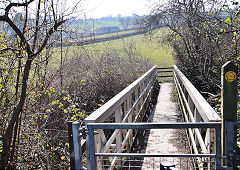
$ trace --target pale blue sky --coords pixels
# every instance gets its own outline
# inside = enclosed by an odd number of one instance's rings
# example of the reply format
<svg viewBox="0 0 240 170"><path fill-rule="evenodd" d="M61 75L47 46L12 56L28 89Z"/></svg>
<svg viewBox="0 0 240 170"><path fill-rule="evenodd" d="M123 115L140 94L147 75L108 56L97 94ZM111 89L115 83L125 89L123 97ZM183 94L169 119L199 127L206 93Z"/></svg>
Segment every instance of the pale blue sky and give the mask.
<svg viewBox="0 0 240 170"><path fill-rule="evenodd" d="M149 0L85 0L81 5L84 10L85 8L86 17L90 17L97 18L110 15L115 16L118 14L120 14L124 16L128 16L134 13L138 15L143 15L148 13L148 8Z"/></svg>

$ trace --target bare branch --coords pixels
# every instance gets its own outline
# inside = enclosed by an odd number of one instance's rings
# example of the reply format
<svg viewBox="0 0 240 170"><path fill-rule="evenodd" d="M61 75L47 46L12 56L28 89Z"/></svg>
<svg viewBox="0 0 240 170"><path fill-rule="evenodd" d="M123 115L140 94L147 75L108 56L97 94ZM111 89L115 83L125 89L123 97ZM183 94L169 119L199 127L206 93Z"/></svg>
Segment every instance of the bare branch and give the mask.
<svg viewBox="0 0 240 170"><path fill-rule="evenodd" d="M0 16L0 21L6 21L7 20L7 16L3 15L5 16Z"/></svg>
<svg viewBox="0 0 240 170"><path fill-rule="evenodd" d="M19 29L8 16L0 16L0 21L4 21L8 23L15 32L19 37L23 43L23 45L26 45L26 50L28 54L33 54L32 50L31 49L29 44L25 38L23 34Z"/></svg>
<svg viewBox="0 0 240 170"><path fill-rule="evenodd" d="M35 50L37 40L39 27L39 20L40 10L40 6L41 0L39 0L38 5L37 13L36 20L36 24L35 25L36 27L34 35L34 38L32 50L34 51L34 48Z"/></svg>
<svg viewBox="0 0 240 170"><path fill-rule="evenodd" d="M35 0L29 0L28 2L24 3L10 3L5 9L5 15L8 16L9 12L12 7L16 7L29 6L27 5L31 3Z"/></svg>
<svg viewBox="0 0 240 170"><path fill-rule="evenodd" d="M56 14L55 13L53 0L51 2L52 11L54 19L54 22L56 22Z"/></svg>
<svg viewBox="0 0 240 170"><path fill-rule="evenodd" d="M27 29L28 17L28 6L26 6L25 9L25 17L24 26L22 32L25 33L26 27Z"/></svg>
<svg viewBox="0 0 240 170"><path fill-rule="evenodd" d="M62 25L63 23L67 21L68 20L61 20L63 21L56 22L53 27L49 30L44 40L43 41L42 45L34 55L35 56L42 52L42 51L47 44L47 42L51 35L56 31L58 27Z"/></svg>
<svg viewBox="0 0 240 170"><path fill-rule="evenodd" d="M9 47L5 48L0 50L0 54L10 50L13 51L20 51L20 49Z"/></svg>

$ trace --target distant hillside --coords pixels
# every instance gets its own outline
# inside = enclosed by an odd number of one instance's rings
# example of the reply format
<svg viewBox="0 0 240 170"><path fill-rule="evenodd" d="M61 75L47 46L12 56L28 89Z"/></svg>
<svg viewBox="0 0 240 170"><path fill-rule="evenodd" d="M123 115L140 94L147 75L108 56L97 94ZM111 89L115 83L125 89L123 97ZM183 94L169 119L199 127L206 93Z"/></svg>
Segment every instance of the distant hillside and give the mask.
<svg viewBox="0 0 240 170"><path fill-rule="evenodd" d="M134 36L146 33L146 31L144 30L134 30L130 31L125 31L119 32L108 34L104 34L96 36L90 37L90 36L85 38L73 41L65 41L65 43L61 46L79 46L91 44L102 42L110 41L123 38ZM61 43L60 42L55 44L56 47L60 47Z"/></svg>
<svg viewBox="0 0 240 170"><path fill-rule="evenodd" d="M120 31L123 30L127 30L136 28L138 27L134 24L137 17L138 18L140 16L135 15L124 17L120 15L119 15L115 17L109 16L96 19L91 18L89 19L79 19L71 21L71 28L70 26L71 31L73 31L80 34L93 34L91 33L98 34L107 33Z"/></svg>

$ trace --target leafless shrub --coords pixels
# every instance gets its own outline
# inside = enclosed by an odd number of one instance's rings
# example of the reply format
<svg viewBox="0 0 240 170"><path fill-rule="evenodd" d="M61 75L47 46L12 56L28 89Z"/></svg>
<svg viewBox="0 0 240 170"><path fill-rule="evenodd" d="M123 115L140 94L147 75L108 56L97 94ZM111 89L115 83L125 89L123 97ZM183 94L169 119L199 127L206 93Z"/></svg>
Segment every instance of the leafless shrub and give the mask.
<svg viewBox="0 0 240 170"><path fill-rule="evenodd" d="M189 1L182 1L172 0L165 4L155 4L151 15L147 17L142 25L149 30L154 30L160 27L168 27L171 31L161 38L170 43L174 50L174 54L177 60L178 65L182 68L182 70L194 84L206 97L211 96L217 96L220 92L220 84L221 67L227 60L233 60L239 67L239 46L237 42L239 34L239 21L236 16L239 14L238 10L239 8L238 3L233 2L234 5L221 1L201 1L197 0Z"/></svg>
<svg viewBox="0 0 240 170"><path fill-rule="evenodd" d="M78 103L80 108L88 112L92 111L110 99L132 82L149 68L150 64L142 59L137 58L136 56L132 55L132 53L125 57L121 56L120 52L112 49L105 50L104 53L95 52L93 55L91 51L87 51L83 48L83 49L78 51L68 64L64 65L64 89L69 92L72 97L74 103Z"/></svg>
<svg viewBox="0 0 240 170"><path fill-rule="evenodd" d="M150 66L147 60L141 59L131 54L131 57L126 56L122 56L121 52L106 48L104 52L93 51L83 47L74 47L72 51L67 51L71 54L74 51L73 57L68 57L68 61L64 64L62 69L63 77L63 86L61 86L61 78L60 73L57 68L48 70L45 74L40 73L47 71L39 68L45 68L45 62L39 65L38 79L31 78L29 82L29 87L27 94L26 106L20 117L21 123L21 135L18 139L18 143L15 156L10 165L23 169L28 168L41 169L66 169L69 165L69 147L67 130L67 121L82 121L86 116L106 102L146 71ZM123 51L132 51L126 49ZM45 79L41 78L45 75Z"/></svg>

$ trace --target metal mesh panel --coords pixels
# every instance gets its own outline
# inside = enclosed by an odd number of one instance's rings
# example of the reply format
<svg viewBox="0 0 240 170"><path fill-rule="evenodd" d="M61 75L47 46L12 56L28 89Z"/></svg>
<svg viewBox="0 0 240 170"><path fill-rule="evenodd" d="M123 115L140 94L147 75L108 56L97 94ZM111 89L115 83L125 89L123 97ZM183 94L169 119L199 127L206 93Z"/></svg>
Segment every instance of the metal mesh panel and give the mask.
<svg viewBox="0 0 240 170"><path fill-rule="evenodd" d="M215 168L215 160L208 158L197 158L177 157L170 157L166 158L158 157L150 157L140 158L118 157L115 165L111 166L110 162L108 161L113 159L113 157L106 157L100 160L104 162L104 164L101 168L105 170L110 169L139 170L158 170L162 168L162 170L164 170L168 168L170 168L173 170L196 170L194 169L210 170L208 169L214 170Z"/></svg>

